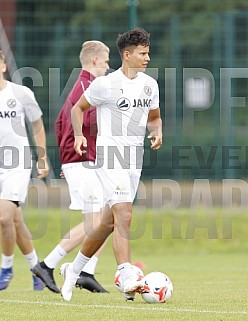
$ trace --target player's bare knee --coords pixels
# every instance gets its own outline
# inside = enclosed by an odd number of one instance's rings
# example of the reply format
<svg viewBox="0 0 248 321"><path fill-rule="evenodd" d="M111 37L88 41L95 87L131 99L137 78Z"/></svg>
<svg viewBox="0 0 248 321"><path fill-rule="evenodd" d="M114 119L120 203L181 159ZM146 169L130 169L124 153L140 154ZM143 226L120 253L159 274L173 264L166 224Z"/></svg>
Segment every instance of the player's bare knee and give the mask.
<svg viewBox="0 0 248 321"><path fill-rule="evenodd" d="M9 213L4 213L0 212L0 222L1 226L5 226L10 224L12 221L14 225L13 219Z"/></svg>
<svg viewBox="0 0 248 321"><path fill-rule="evenodd" d="M115 226L118 225L122 225L124 227L130 227L132 218L132 212L128 210L123 210L125 211L118 211L114 214L114 218Z"/></svg>

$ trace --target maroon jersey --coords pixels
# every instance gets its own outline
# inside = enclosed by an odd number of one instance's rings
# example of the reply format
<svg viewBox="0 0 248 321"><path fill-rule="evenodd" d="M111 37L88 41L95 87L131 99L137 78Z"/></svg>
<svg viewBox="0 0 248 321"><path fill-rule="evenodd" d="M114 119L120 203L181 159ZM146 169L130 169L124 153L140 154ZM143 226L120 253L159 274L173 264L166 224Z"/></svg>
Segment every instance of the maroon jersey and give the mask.
<svg viewBox="0 0 248 321"><path fill-rule="evenodd" d="M92 107L84 112L84 118L82 131L84 135L87 139L87 148L81 147L87 151L81 156L76 153L74 149L74 135L73 128L71 122L71 110L86 89L94 78L94 76L88 72L84 70L82 70L73 88L69 94L57 118L54 126L57 143L59 147L60 156L62 164L77 162L88 161L95 161L96 153L96 141L97 129L96 112L96 108Z"/></svg>

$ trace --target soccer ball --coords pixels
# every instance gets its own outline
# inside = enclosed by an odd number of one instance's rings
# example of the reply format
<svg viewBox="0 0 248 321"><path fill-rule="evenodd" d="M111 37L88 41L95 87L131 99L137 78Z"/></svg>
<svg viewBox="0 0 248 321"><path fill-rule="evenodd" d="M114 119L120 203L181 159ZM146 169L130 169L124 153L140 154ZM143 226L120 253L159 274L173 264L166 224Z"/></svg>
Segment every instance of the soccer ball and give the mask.
<svg viewBox="0 0 248 321"><path fill-rule="evenodd" d="M142 298L148 303L164 303L168 301L170 299L173 292L173 286L171 281L169 277L165 274L161 272L151 272L144 277L142 281L143 285L143 290L141 294Z"/></svg>
<svg viewBox="0 0 248 321"><path fill-rule="evenodd" d="M123 290L124 290L122 281L119 270L117 270L115 274L114 282L117 289L121 292L123 292ZM138 267L134 265L132 265L133 270L135 273L137 277L137 281L139 281L143 279L144 275L143 271Z"/></svg>

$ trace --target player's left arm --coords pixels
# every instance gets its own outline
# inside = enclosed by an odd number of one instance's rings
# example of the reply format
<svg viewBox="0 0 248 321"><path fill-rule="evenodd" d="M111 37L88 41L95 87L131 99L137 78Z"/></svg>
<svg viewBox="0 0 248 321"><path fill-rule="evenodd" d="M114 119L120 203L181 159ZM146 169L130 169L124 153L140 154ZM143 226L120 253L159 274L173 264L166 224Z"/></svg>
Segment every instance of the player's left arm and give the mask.
<svg viewBox="0 0 248 321"><path fill-rule="evenodd" d="M162 145L162 122L160 114L160 110L161 109L157 108L149 111L147 124L147 128L149 132L148 138L150 138L151 142L151 148L154 150L158 150Z"/></svg>
<svg viewBox="0 0 248 321"><path fill-rule="evenodd" d="M48 175L49 171L49 166L47 160L46 138L46 136L44 126L42 119L43 118L39 118L39 119L33 122L32 123L32 128L34 140L37 148L37 152L38 156L36 167L39 175L38 176L39 179L45 178Z"/></svg>
<svg viewBox="0 0 248 321"><path fill-rule="evenodd" d="M80 155L84 154L83 153L81 146L87 147L87 140L83 135L82 131L83 119L83 112L91 107L90 106L90 105L83 94L76 104L75 104L71 110L71 119L72 125L74 132L74 139L75 137L74 147L75 151Z"/></svg>

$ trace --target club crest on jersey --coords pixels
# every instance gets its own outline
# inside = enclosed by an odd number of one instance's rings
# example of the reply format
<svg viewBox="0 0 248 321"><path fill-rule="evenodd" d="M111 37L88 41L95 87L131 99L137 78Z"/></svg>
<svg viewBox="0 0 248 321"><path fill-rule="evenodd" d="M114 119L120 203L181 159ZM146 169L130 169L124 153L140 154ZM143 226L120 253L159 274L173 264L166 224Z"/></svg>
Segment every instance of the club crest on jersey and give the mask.
<svg viewBox="0 0 248 321"><path fill-rule="evenodd" d="M12 98L7 100L7 105L9 108L13 108L16 107L16 100Z"/></svg>
<svg viewBox="0 0 248 321"><path fill-rule="evenodd" d="M152 92L152 91L151 87L147 86L144 87L144 92L149 96L151 96Z"/></svg>
<svg viewBox="0 0 248 321"><path fill-rule="evenodd" d="M123 98L123 97L119 99L118 100L116 103L117 107L121 110L125 111L129 109L131 105L130 101L126 98Z"/></svg>

